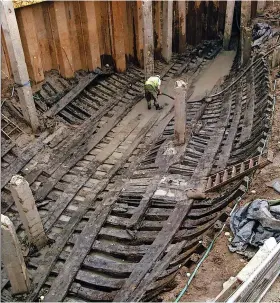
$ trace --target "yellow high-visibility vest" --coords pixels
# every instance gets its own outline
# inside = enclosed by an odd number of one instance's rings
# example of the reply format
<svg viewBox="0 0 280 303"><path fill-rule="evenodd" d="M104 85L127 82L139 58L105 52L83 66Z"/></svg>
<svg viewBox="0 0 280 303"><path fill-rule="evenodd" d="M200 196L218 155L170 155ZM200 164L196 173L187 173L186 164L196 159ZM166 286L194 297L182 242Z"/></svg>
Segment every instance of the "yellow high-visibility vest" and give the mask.
<svg viewBox="0 0 280 303"><path fill-rule="evenodd" d="M152 85L153 87L158 89L159 88L161 84L161 80L157 77L150 77L145 83L145 85Z"/></svg>

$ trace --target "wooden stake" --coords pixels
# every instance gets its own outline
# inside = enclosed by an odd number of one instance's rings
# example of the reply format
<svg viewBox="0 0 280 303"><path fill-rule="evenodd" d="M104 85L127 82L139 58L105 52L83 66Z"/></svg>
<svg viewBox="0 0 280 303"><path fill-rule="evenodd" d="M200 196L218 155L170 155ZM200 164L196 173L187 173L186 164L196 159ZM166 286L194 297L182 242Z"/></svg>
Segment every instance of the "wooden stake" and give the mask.
<svg viewBox="0 0 280 303"><path fill-rule="evenodd" d="M175 105L174 103L175 110L175 126L174 124L175 139L177 144L180 145L185 143L186 125L186 101L185 103L186 95L186 84L184 81L180 80L175 82Z"/></svg>
<svg viewBox="0 0 280 303"><path fill-rule="evenodd" d="M243 65L247 63L250 59L251 55L251 51L252 33L252 29L249 27L242 27L241 30L241 35L242 39L241 44L241 65Z"/></svg>

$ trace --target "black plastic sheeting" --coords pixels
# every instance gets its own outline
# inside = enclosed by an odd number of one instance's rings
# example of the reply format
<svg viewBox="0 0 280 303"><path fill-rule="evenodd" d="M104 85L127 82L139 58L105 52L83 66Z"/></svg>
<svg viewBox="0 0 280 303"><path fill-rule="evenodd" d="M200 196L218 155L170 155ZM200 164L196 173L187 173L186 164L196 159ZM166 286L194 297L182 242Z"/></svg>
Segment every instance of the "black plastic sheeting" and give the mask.
<svg viewBox="0 0 280 303"><path fill-rule="evenodd" d="M245 251L249 244L255 247L263 245L264 241L270 237L274 237L278 243L280 240L280 205L270 206L267 200L257 199L235 211L232 215L230 221L230 226L233 233L234 237L229 246L230 251L235 252L241 251L239 252Z"/></svg>

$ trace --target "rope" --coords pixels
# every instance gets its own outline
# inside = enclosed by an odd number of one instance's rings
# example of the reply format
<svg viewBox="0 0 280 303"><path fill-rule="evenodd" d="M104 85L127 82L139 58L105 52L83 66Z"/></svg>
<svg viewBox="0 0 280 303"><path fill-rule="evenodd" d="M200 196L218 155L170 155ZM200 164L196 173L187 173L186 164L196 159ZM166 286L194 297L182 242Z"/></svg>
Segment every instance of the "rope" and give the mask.
<svg viewBox="0 0 280 303"><path fill-rule="evenodd" d="M14 86L16 88L18 88L26 86L30 86L30 81L29 79L26 83L22 84L15 83Z"/></svg>

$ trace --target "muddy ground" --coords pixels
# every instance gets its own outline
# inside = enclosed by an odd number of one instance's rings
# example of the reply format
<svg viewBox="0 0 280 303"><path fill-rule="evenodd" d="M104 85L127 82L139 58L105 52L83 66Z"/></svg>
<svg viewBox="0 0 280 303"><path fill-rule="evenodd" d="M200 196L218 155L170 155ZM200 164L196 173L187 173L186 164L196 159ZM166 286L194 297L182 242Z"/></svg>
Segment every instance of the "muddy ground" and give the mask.
<svg viewBox="0 0 280 303"><path fill-rule="evenodd" d="M179 302L205 302L214 299L222 290L222 284L232 276L236 276L241 269L247 264L247 260L243 256L236 253L231 253L228 248L229 241L229 237L225 235L225 232L230 232L229 221L227 221L227 225L223 232L215 243L213 248L209 255L201 265L195 277L192 281L187 291ZM274 115L273 124L270 140L268 145L274 154L274 158L273 162L255 173L254 179L249 188L248 192L244 197L240 204L243 205L258 198L271 199L280 198L280 195L271 188L268 187L265 183L272 180L277 177L280 177L280 79L278 79L276 89L276 103ZM190 268L183 267L176 278L177 287L171 291L165 293L160 297L164 301L174 301L188 281L187 273L192 273L196 265L194 265ZM280 302L280 277L278 277L272 287L263 299L262 302ZM274 77L280 68L273 70L272 77L272 84Z"/></svg>

